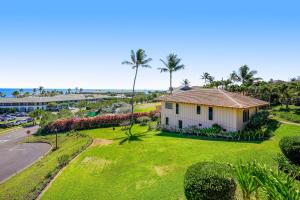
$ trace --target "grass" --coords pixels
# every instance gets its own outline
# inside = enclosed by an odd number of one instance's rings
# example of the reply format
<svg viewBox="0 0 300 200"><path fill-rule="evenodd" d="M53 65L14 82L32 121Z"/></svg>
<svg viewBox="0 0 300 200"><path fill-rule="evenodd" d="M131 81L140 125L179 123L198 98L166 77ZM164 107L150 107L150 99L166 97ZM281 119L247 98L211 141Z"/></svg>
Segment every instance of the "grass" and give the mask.
<svg viewBox="0 0 300 200"><path fill-rule="evenodd" d="M282 108L281 106L277 106L272 109L272 114L277 115L275 116L281 119L297 123L300 123L300 106L289 105L289 106L288 110L283 104Z"/></svg>
<svg viewBox="0 0 300 200"><path fill-rule="evenodd" d="M148 112L156 110L156 106L158 106L161 104L159 103L146 103L142 104L136 104L134 110L134 112Z"/></svg>
<svg viewBox="0 0 300 200"><path fill-rule="evenodd" d="M79 153L79 151L87 146L91 142L91 138L77 134L59 134L59 149L52 151L40 160L31 166L2 184L0 184L0 199L7 200L28 200L35 199L43 188L44 188L51 178L53 176L58 172L58 158L63 155L68 155L71 157ZM37 135L39 136L31 136L30 138L26 138L26 141L37 142L44 142L51 143L54 147L55 135L51 135L45 136Z"/></svg>
<svg viewBox="0 0 300 200"><path fill-rule="evenodd" d="M300 127L292 125L284 124L277 129L274 136L269 140L258 143L254 142L237 142L221 141L203 140L192 137L181 136L169 133L162 133L155 131L147 131L147 127L134 126L134 131L137 135L133 140L127 140L124 136L124 134L119 127L114 131L110 128L106 128L83 131L82 132L94 138L112 140L113 144L102 146L91 146L72 162L56 180L45 194L43 195L42 200L51 200L70 199L74 200L97 199L125 199L184 199L183 184L183 177L188 166L200 161L215 161L236 164L239 160L250 161L255 159L271 167L276 167L276 162L273 158L280 152L278 145L280 139L284 136L300 135Z"/></svg>

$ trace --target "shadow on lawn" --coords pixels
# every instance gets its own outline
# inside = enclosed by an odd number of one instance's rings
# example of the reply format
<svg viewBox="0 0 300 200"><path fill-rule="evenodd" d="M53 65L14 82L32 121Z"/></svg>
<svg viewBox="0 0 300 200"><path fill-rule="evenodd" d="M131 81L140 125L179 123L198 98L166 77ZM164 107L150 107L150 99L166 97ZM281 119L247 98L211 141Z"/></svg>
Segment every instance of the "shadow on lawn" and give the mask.
<svg viewBox="0 0 300 200"><path fill-rule="evenodd" d="M143 141L142 137L143 138L147 138L147 133L150 131L146 131L144 132L136 133L131 136L129 136L129 135L125 133L125 136L123 137L115 138L112 140L120 140L119 143L119 145L123 145L126 142L130 143L132 142L136 142Z"/></svg>

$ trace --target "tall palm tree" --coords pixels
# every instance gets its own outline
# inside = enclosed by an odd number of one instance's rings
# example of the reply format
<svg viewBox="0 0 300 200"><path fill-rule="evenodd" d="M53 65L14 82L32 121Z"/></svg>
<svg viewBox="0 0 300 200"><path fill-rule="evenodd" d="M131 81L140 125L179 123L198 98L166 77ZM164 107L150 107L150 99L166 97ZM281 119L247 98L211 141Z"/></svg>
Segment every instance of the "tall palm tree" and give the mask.
<svg viewBox="0 0 300 200"><path fill-rule="evenodd" d="M205 86L208 80L209 80L211 76L208 72L205 72L201 75L201 79L203 79L205 83Z"/></svg>
<svg viewBox="0 0 300 200"><path fill-rule="evenodd" d="M234 71L230 74L230 77L232 81L236 82L240 82L244 85L248 86L252 84L255 80L259 80L261 78L257 78L253 77L257 74L257 71L255 70L251 70L250 72L250 68L246 65L242 65L239 69L238 72Z"/></svg>
<svg viewBox="0 0 300 200"><path fill-rule="evenodd" d="M33 94L31 95L35 95L37 91L37 88L33 88Z"/></svg>
<svg viewBox="0 0 300 200"><path fill-rule="evenodd" d="M190 85L190 81L188 79L184 79L182 82L182 85L185 87L189 87Z"/></svg>
<svg viewBox="0 0 300 200"><path fill-rule="evenodd" d="M170 86L169 88L171 95L173 90L172 85L172 76L173 72L175 72L179 70L184 69L185 66L182 64L180 64L181 60L182 59L178 58L176 54L172 54L172 53L166 57L166 61L160 59L161 61L165 66L166 67L158 68L161 72L169 72L170 76Z"/></svg>
<svg viewBox="0 0 300 200"><path fill-rule="evenodd" d="M39 89L39 94L41 95L44 89L44 87L43 86L39 86L38 91Z"/></svg>
<svg viewBox="0 0 300 200"><path fill-rule="evenodd" d="M147 56L144 49L139 49L135 52L134 50L131 50L130 61L123 61L122 64L129 65L133 67L131 68L135 70L135 74L133 83L131 99L131 117L129 131L129 135L131 138L132 134L132 131L131 131L134 121L134 104L135 88L136 80L138 72L139 67L150 68L152 67L148 64L153 60L151 58L147 58Z"/></svg>

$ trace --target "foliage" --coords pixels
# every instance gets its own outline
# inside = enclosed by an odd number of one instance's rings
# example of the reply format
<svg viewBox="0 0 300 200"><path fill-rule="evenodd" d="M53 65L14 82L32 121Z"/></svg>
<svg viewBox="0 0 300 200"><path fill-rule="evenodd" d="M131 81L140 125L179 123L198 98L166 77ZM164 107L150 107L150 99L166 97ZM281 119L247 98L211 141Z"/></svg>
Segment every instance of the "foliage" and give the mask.
<svg viewBox="0 0 300 200"><path fill-rule="evenodd" d="M240 187L241 187L243 194L243 199L245 200L249 200L251 199L251 195L254 193L258 194L258 190L260 186L259 182L258 181L255 176L257 175L256 164L255 162L252 162L245 165L241 163L239 163L236 167L236 177Z"/></svg>
<svg viewBox="0 0 300 200"><path fill-rule="evenodd" d="M170 76L170 84L169 88L171 94L173 90L172 83L172 76L173 72L175 72L184 69L185 66L182 64L181 63L182 59L181 59L175 54L170 53L166 58L166 61L165 61L161 59L159 60L163 63L164 67L160 68L157 69L161 71L159 72L168 72Z"/></svg>
<svg viewBox="0 0 300 200"><path fill-rule="evenodd" d="M135 120L139 123L141 123L139 124L143 126L147 125L147 123L151 121L151 118L147 116L141 116L143 117L139 117Z"/></svg>
<svg viewBox="0 0 300 200"><path fill-rule="evenodd" d="M265 126L269 123L269 112L265 110L261 111L260 111L252 115L249 121L245 126L245 130L258 130Z"/></svg>
<svg viewBox="0 0 300 200"><path fill-rule="evenodd" d="M290 176L295 178L296 180L300 180L300 166L294 164L283 155L281 154L279 154L275 159L278 163L278 168L283 172L290 175Z"/></svg>
<svg viewBox="0 0 300 200"><path fill-rule="evenodd" d="M272 114L279 117L280 118L297 123L300 123L300 106L294 106L292 105L287 109L280 106L274 107L272 110Z"/></svg>
<svg viewBox="0 0 300 200"><path fill-rule="evenodd" d="M119 126L122 122L130 120L132 116L131 113L127 113L129 114L118 114L120 115L115 114L105 115L87 118L81 118L63 119L59 119L43 127L40 131L44 133L67 132L65 131L76 130L90 129L95 128L104 127ZM134 113L132 118L136 119L143 116L148 116L148 117L156 114L155 110L154 112L146 113Z"/></svg>
<svg viewBox="0 0 300 200"><path fill-rule="evenodd" d="M195 164L188 168L184 178L184 189L187 200L231 200L235 198L236 184L232 175L232 170L230 166L223 164L212 162L200 162Z"/></svg>
<svg viewBox="0 0 300 200"><path fill-rule="evenodd" d="M292 137L285 137L280 140L279 145L282 152L291 162L297 165L300 165L300 136L294 136Z"/></svg>
<svg viewBox="0 0 300 200"><path fill-rule="evenodd" d="M67 165L70 159L70 156L66 154L64 154L59 157L58 158L58 166L61 168Z"/></svg>
<svg viewBox="0 0 300 200"><path fill-rule="evenodd" d="M11 113L15 113L16 112L16 108L0 108L0 114Z"/></svg>
<svg viewBox="0 0 300 200"><path fill-rule="evenodd" d="M300 197L299 191L297 189L297 185L294 179L284 174L279 171L274 171L270 169L255 162L245 164L244 166L241 164L236 167L237 177L239 183L244 193L243 197L245 200L249 200L251 195L255 190L257 194L259 188L264 192L268 199L273 200L298 200Z"/></svg>

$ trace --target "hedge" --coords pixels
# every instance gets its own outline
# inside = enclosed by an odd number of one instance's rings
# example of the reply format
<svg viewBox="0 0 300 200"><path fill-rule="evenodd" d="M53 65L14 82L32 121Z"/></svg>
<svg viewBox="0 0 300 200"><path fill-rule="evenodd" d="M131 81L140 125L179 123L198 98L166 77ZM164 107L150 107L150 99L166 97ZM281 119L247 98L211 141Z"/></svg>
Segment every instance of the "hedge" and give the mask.
<svg viewBox="0 0 300 200"><path fill-rule="evenodd" d="M224 164L212 162L200 162L189 167L185 175L184 181L184 185L185 195L187 200L231 200L235 199L235 193L237 185L233 177L233 172L230 166Z"/></svg>
<svg viewBox="0 0 300 200"><path fill-rule="evenodd" d="M80 130L97 128L106 127L118 126L122 123L131 119L131 113L127 113L129 114L111 114L93 117L83 118L61 119L55 121L47 125L39 130L43 133L48 133L65 132L73 130ZM147 116L152 118L153 119L157 116L158 112L156 111L151 112L134 113L133 115L135 120L140 117Z"/></svg>
<svg viewBox="0 0 300 200"><path fill-rule="evenodd" d="M291 162L297 165L300 165L300 136L291 136L289 137L284 137L280 140L279 145L282 152Z"/></svg>

